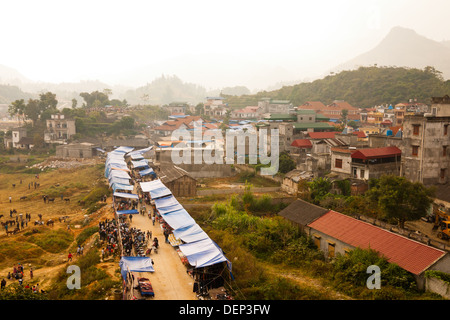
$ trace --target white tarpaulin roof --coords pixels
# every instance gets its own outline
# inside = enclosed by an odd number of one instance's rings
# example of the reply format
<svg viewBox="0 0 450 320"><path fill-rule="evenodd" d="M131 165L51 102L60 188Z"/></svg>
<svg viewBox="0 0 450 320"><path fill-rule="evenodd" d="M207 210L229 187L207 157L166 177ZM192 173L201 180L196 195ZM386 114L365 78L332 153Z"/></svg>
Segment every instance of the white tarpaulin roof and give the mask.
<svg viewBox="0 0 450 320"><path fill-rule="evenodd" d="M191 265L197 268L205 267L211 265L227 261L226 257L224 256L222 251L210 238L190 243L183 244L178 247L186 257Z"/></svg>
<svg viewBox="0 0 450 320"><path fill-rule="evenodd" d="M160 179L154 179L156 180L145 182L140 182L140 185L143 192L149 192L152 190L160 188L165 186L161 181Z"/></svg>
<svg viewBox="0 0 450 320"><path fill-rule="evenodd" d="M121 273L122 277L126 280L127 278L126 276L127 272L153 272L155 271L153 267L152 260L151 258L147 257L126 256L122 256L120 260L119 265L121 269Z"/></svg>
<svg viewBox="0 0 450 320"><path fill-rule="evenodd" d="M184 208L179 210L175 211L166 214L162 214L162 217L167 224L172 228L175 230L182 228L184 228L192 225L196 223L195 221Z"/></svg>
<svg viewBox="0 0 450 320"><path fill-rule="evenodd" d="M133 199L138 199L138 195L136 194L126 193L118 192L114 192L113 196L114 195L116 197L128 198Z"/></svg>
<svg viewBox="0 0 450 320"><path fill-rule="evenodd" d="M196 224L183 228L172 231L176 239L179 239L186 243L196 242L201 240L208 239L209 237L201 228L196 222Z"/></svg>

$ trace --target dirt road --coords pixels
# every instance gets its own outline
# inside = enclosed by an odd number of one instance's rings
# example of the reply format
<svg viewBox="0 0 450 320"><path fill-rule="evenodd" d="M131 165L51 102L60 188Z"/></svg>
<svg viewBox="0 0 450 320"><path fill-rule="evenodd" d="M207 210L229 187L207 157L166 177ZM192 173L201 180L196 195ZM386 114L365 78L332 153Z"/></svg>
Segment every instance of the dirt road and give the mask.
<svg viewBox="0 0 450 320"><path fill-rule="evenodd" d="M155 295L154 300L197 300L196 294L193 291L193 278L187 274L186 268L182 263L175 249L169 244L164 242L164 236L161 227L157 221L153 227L151 220L146 216L139 214L135 214L132 219L131 226L138 228L144 231L150 230L153 237L157 237L159 241L159 248L158 253L152 252L150 257L153 259L155 272L151 273L137 273L143 277L147 277L151 282Z"/></svg>

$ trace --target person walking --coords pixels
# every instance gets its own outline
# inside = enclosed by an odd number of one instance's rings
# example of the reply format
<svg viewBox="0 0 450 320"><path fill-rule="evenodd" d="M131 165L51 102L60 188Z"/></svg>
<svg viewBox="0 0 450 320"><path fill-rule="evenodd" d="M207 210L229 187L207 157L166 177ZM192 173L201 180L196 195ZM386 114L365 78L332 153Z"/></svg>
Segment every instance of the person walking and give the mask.
<svg viewBox="0 0 450 320"><path fill-rule="evenodd" d="M155 215L152 215L152 224L155 225L155 219L156 221Z"/></svg>
<svg viewBox="0 0 450 320"><path fill-rule="evenodd" d="M72 255L69 251L68 258L68 262L71 261L72 261Z"/></svg>
<svg viewBox="0 0 450 320"><path fill-rule="evenodd" d="M3 290L5 288L6 284L6 280L3 278L1 282L1 289Z"/></svg>

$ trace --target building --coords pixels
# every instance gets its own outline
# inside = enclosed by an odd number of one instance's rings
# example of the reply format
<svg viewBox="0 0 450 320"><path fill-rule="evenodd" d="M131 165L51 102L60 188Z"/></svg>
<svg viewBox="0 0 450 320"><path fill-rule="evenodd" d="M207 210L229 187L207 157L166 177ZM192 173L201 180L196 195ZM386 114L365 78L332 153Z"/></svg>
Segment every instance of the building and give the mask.
<svg viewBox="0 0 450 320"><path fill-rule="evenodd" d="M330 210L307 225L307 234L312 238L319 249L322 250L327 258L332 259L338 254L344 255L355 248L370 249L377 251L387 259L390 263L394 263L403 269L411 273L415 277L419 290L425 290L425 271L430 270L436 270L448 273L450 270L450 260L449 256L446 252L416 241L373 225L340 213Z"/></svg>
<svg viewBox="0 0 450 320"><path fill-rule="evenodd" d="M384 229L380 227L340 213L317 206L302 200L297 200L278 213L296 226L303 232L310 236L316 245L330 261L338 255L345 255L355 248L370 249L377 251L391 263L395 263L403 269L411 273L415 278L419 289L424 290L426 280L424 275L426 270L437 270L446 273L450 273L450 258L448 253L444 251Z"/></svg>
<svg viewBox="0 0 450 320"><path fill-rule="evenodd" d="M355 120L360 121L360 109L351 105L347 102L340 100L335 100L330 104L325 106L322 102L318 101L309 101L297 107L297 110L312 110L318 113L334 122L338 121L342 118L342 114L343 110L347 110L347 120Z"/></svg>
<svg viewBox="0 0 450 320"><path fill-rule="evenodd" d="M214 117L225 117L226 114L228 110L228 106L222 102L226 98L220 97L206 97L207 101L204 105L204 114L205 116Z"/></svg>
<svg viewBox="0 0 450 320"><path fill-rule="evenodd" d="M231 114L231 118L238 119L259 119L263 116L263 111L261 107L257 106L248 106L244 108L232 111Z"/></svg>
<svg viewBox="0 0 450 320"><path fill-rule="evenodd" d="M294 109L293 105L290 101L286 100L274 100L269 98L265 98L258 102L258 107L260 107L263 112L264 113L268 113L273 114L271 113L280 114L289 114L291 110L292 112Z"/></svg>
<svg viewBox="0 0 450 320"><path fill-rule="evenodd" d="M34 139L30 137L22 137L18 143L16 147L16 148L21 149L28 149L28 150L33 148L34 146Z"/></svg>
<svg viewBox="0 0 450 320"><path fill-rule="evenodd" d="M26 128L22 127L18 127L11 130L11 138L5 138L4 140L5 148L21 148L22 144L18 143L22 140L20 139L27 137L27 132Z"/></svg>
<svg viewBox="0 0 450 320"><path fill-rule="evenodd" d="M176 114L178 113L185 114L188 109L189 111L189 107L187 103L177 102L173 102L168 105L164 106L164 108L168 110L170 113L171 114Z"/></svg>
<svg viewBox="0 0 450 320"><path fill-rule="evenodd" d="M197 189L196 188L197 184L197 180L192 177L188 172L179 167L175 166L169 166L165 165L160 167L158 175L162 183L169 188L172 193L175 197L195 197L197 193Z"/></svg>
<svg viewBox="0 0 450 320"><path fill-rule="evenodd" d="M84 142L82 143L75 143L67 144L56 146L56 157L63 158L92 158L97 156L99 152L98 150L98 146L91 143Z"/></svg>
<svg viewBox="0 0 450 320"><path fill-rule="evenodd" d="M52 143L63 144L74 135L76 134L75 120L71 120L65 119L63 114L54 114L56 115L51 115L51 119L46 120L46 130L44 133L44 141L47 143Z"/></svg>
<svg viewBox="0 0 450 320"><path fill-rule="evenodd" d="M355 149L357 148L331 148L331 171L338 174L343 178L349 178L367 181L370 179L377 179L386 174L389 175L400 175L401 161L401 150L394 146L388 147Z"/></svg>
<svg viewBox="0 0 450 320"><path fill-rule="evenodd" d="M402 170L401 174L409 180L414 181L418 181L426 185L446 184L449 180L450 162L450 99L448 96L432 98L431 112L423 115L409 115L405 117L403 125L402 164Z"/></svg>
<svg viewBox="0 0 450 320"><path fill-rule="evenodd" d="M309 180L313 178L313 174L308 172L296 169L294 169L284 175L283 180L281 186L281 190L289 194L296 195L297 195L298 191L298 183L302 180Z"/></svg>

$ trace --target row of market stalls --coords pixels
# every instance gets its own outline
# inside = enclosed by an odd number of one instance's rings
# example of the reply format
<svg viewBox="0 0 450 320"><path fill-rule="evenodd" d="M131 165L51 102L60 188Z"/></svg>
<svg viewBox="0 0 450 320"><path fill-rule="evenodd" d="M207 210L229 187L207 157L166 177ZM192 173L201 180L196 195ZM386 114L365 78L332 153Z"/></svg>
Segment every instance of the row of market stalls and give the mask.
<svg viewBox="0 0 450 320"><path fill-rule="evenodd" d="M115 203L120 203L120 199L125 199L127 203L142 200L152 206L160 221L160 226L169 232L168 240L177 252L190 273L194 278L194 291L207 288L216 288L224 285L224 277L232 278L231 267L231 262L227 259L222 250L202 229L173 195L170 189L160 181L143 155L149 148L134 151L131 147L120 147L108 153L105 166L105 177L109 180L109 185L113 190L115 209L118 216L125 214L139 214L138 210L132 207L121 207ZM150 272L154 272L152 264L144 257L122 257L120 264L122 275L126 275L128 271L142 272L143 268ZM145 179L148 175L149 179Z"/></svg>
<svg viewBox="0 0 450 320"><path fill-rule="evenodd" d="M142 178L150 175L153 177L154 173L143 156L145 152L149 151L152 147L147 148L135 151L133 147L120 147L107 154L105 165L105 176L108 180L109 186L113 191L113 204L116 215L118 218L125 215L139 213L135 205L139 200L139 196L134 193L134 182L136 177ZM126 293L127 283L132 288L134 284L133 272L139 273L144 272L155 272L151 257L139 256L126 256L122 254L119 264L123 280L124 294L124 299L126 299ZM154 295L150 282L146 279L147 281L143 283L138 278L139 287L142 287L141 295L145 295L145 287L148 294ZM126 160L131 161L131 166L128 165Z"/></svg>

